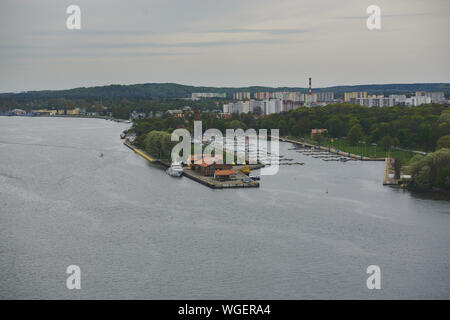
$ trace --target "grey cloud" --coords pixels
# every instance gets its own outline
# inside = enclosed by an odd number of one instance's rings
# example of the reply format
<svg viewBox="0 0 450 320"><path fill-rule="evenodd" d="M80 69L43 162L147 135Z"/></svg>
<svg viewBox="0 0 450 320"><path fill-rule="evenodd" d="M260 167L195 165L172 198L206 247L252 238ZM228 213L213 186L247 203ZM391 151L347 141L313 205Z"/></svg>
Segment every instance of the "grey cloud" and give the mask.
<svg viewBox="0 0 450 320"><path fill-rule="evenodd" d="M292 34L309 32L312 30L310 29L302 29L298 28L288 29L260 29L240 28L237 28L233 29L226 29L209 31L207 32L216 33L251 33L272 34L277 35L288 34Z"/></svg>

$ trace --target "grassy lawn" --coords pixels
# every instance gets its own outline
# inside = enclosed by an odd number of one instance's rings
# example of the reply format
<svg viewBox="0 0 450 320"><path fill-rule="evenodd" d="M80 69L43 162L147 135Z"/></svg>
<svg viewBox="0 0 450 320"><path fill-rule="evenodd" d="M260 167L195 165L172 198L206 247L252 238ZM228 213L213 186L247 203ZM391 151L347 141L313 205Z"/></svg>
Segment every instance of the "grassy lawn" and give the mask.
<svg viewBox="0 0 450 320"><path fill-rule="evenodd" d="M402 159L403 163L407 163L414 155L414 153L410 152L392 149L389 151L384 151L380 146L376 146L369 144L363 143L353 146L348 144L348 142L344 139L338 139L334 138L333 142L329 141L325 141L321 143L321 146L329 146L333 148L338 149L345 152L349 152L353 154L362 155L366 157L371 157L384 158L388 156L389 153L391 157ZM309 139L305 139L305 143L306 142L318 145L317 142ZM295 140L301 141L301 138L297 137L291 137Z"/></svg>

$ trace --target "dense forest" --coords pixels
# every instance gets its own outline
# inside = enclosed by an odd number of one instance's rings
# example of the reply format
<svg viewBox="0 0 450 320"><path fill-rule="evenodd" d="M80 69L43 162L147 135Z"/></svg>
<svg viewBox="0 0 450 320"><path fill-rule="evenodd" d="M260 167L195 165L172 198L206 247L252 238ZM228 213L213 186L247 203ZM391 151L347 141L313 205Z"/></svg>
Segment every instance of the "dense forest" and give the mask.
<svg viewBox="0 0 450 320"><path fill-rule="evenodd" d="M0 98L0 112L5 112L16 108L28 111L35 109L69 109L78 108L83 109L89 112L98 112L102 114L107 114L112 113L113 117L121 119L129 119L132 111L150 113L148 112L164 111L181 108L188 105L192 105L192 102L184 99L178 99L160 98L160 99L114 98L97 99L91 98L74 99L62 98ZM212 110L220 108L222 102L227 100L220 101L208 99L195 101L195 106L202 110Z"/></svg>
<svg viewBox="0 0 450 320"><path fill-rule="evenodd" d="M27 100L36 99L93 99L97 100L106 99L146 99L169 98L186 98L191 96L191 93L198 92L213 92L226 93L228 98L232 97L233 92L240 91L245 91L253 93L263 91L273 92L278 91L288 91L307 92L307 87L265 87L261 86L241 87L212 87L190 86L172 83L149 83L145 84L119 85L114 85L91 87L85 87L63 90L54 90L32 91L17 93L4 93L0 94L0 101L6 99L12 100L23 99ZM386 84L370 85L338 86L319 88L313 88L313 92L329 91L333 91L336 97L342 97L344 92L359 91L366 91L371 94L406 94L418 91L441 91L450 97L450 83L419 83L415 84Z"/></svg>

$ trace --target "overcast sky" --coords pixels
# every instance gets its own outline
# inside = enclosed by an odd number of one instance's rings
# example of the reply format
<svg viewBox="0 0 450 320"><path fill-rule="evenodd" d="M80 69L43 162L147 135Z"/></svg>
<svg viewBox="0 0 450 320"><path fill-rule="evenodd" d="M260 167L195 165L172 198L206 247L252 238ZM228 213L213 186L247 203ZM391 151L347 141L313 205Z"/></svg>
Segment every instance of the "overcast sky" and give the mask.
<svg viewBox="0 0 450 320"><path fill-rule="evenodd" d="M434 82L450 82L450 0L245 0L67 0L0 0L0 92L49 89L60 89L84 86L157 82L173 82L192 85L219 86L246 86L253 85L306 87L309 75L313 78L313 87L354 84ZM371 3L381 7L381 30L369 31L366 27L366 9ZM66 7L75 3L81 7L81 30L67 30L66 25Z"/></svg>

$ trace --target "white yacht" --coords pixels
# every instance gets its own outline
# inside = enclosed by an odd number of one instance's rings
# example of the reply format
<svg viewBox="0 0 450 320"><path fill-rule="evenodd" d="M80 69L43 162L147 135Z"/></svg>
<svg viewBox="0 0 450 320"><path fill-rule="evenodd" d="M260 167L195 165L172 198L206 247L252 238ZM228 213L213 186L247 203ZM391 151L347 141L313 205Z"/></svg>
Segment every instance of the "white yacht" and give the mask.
<svg viewBox="0 0 450 320"><path fill-rule="evenodd" d="M183 169L181 164L179 163L172 163L170 167L165 172L171 176L176 177L181 177L183 173Z"/></svg>

